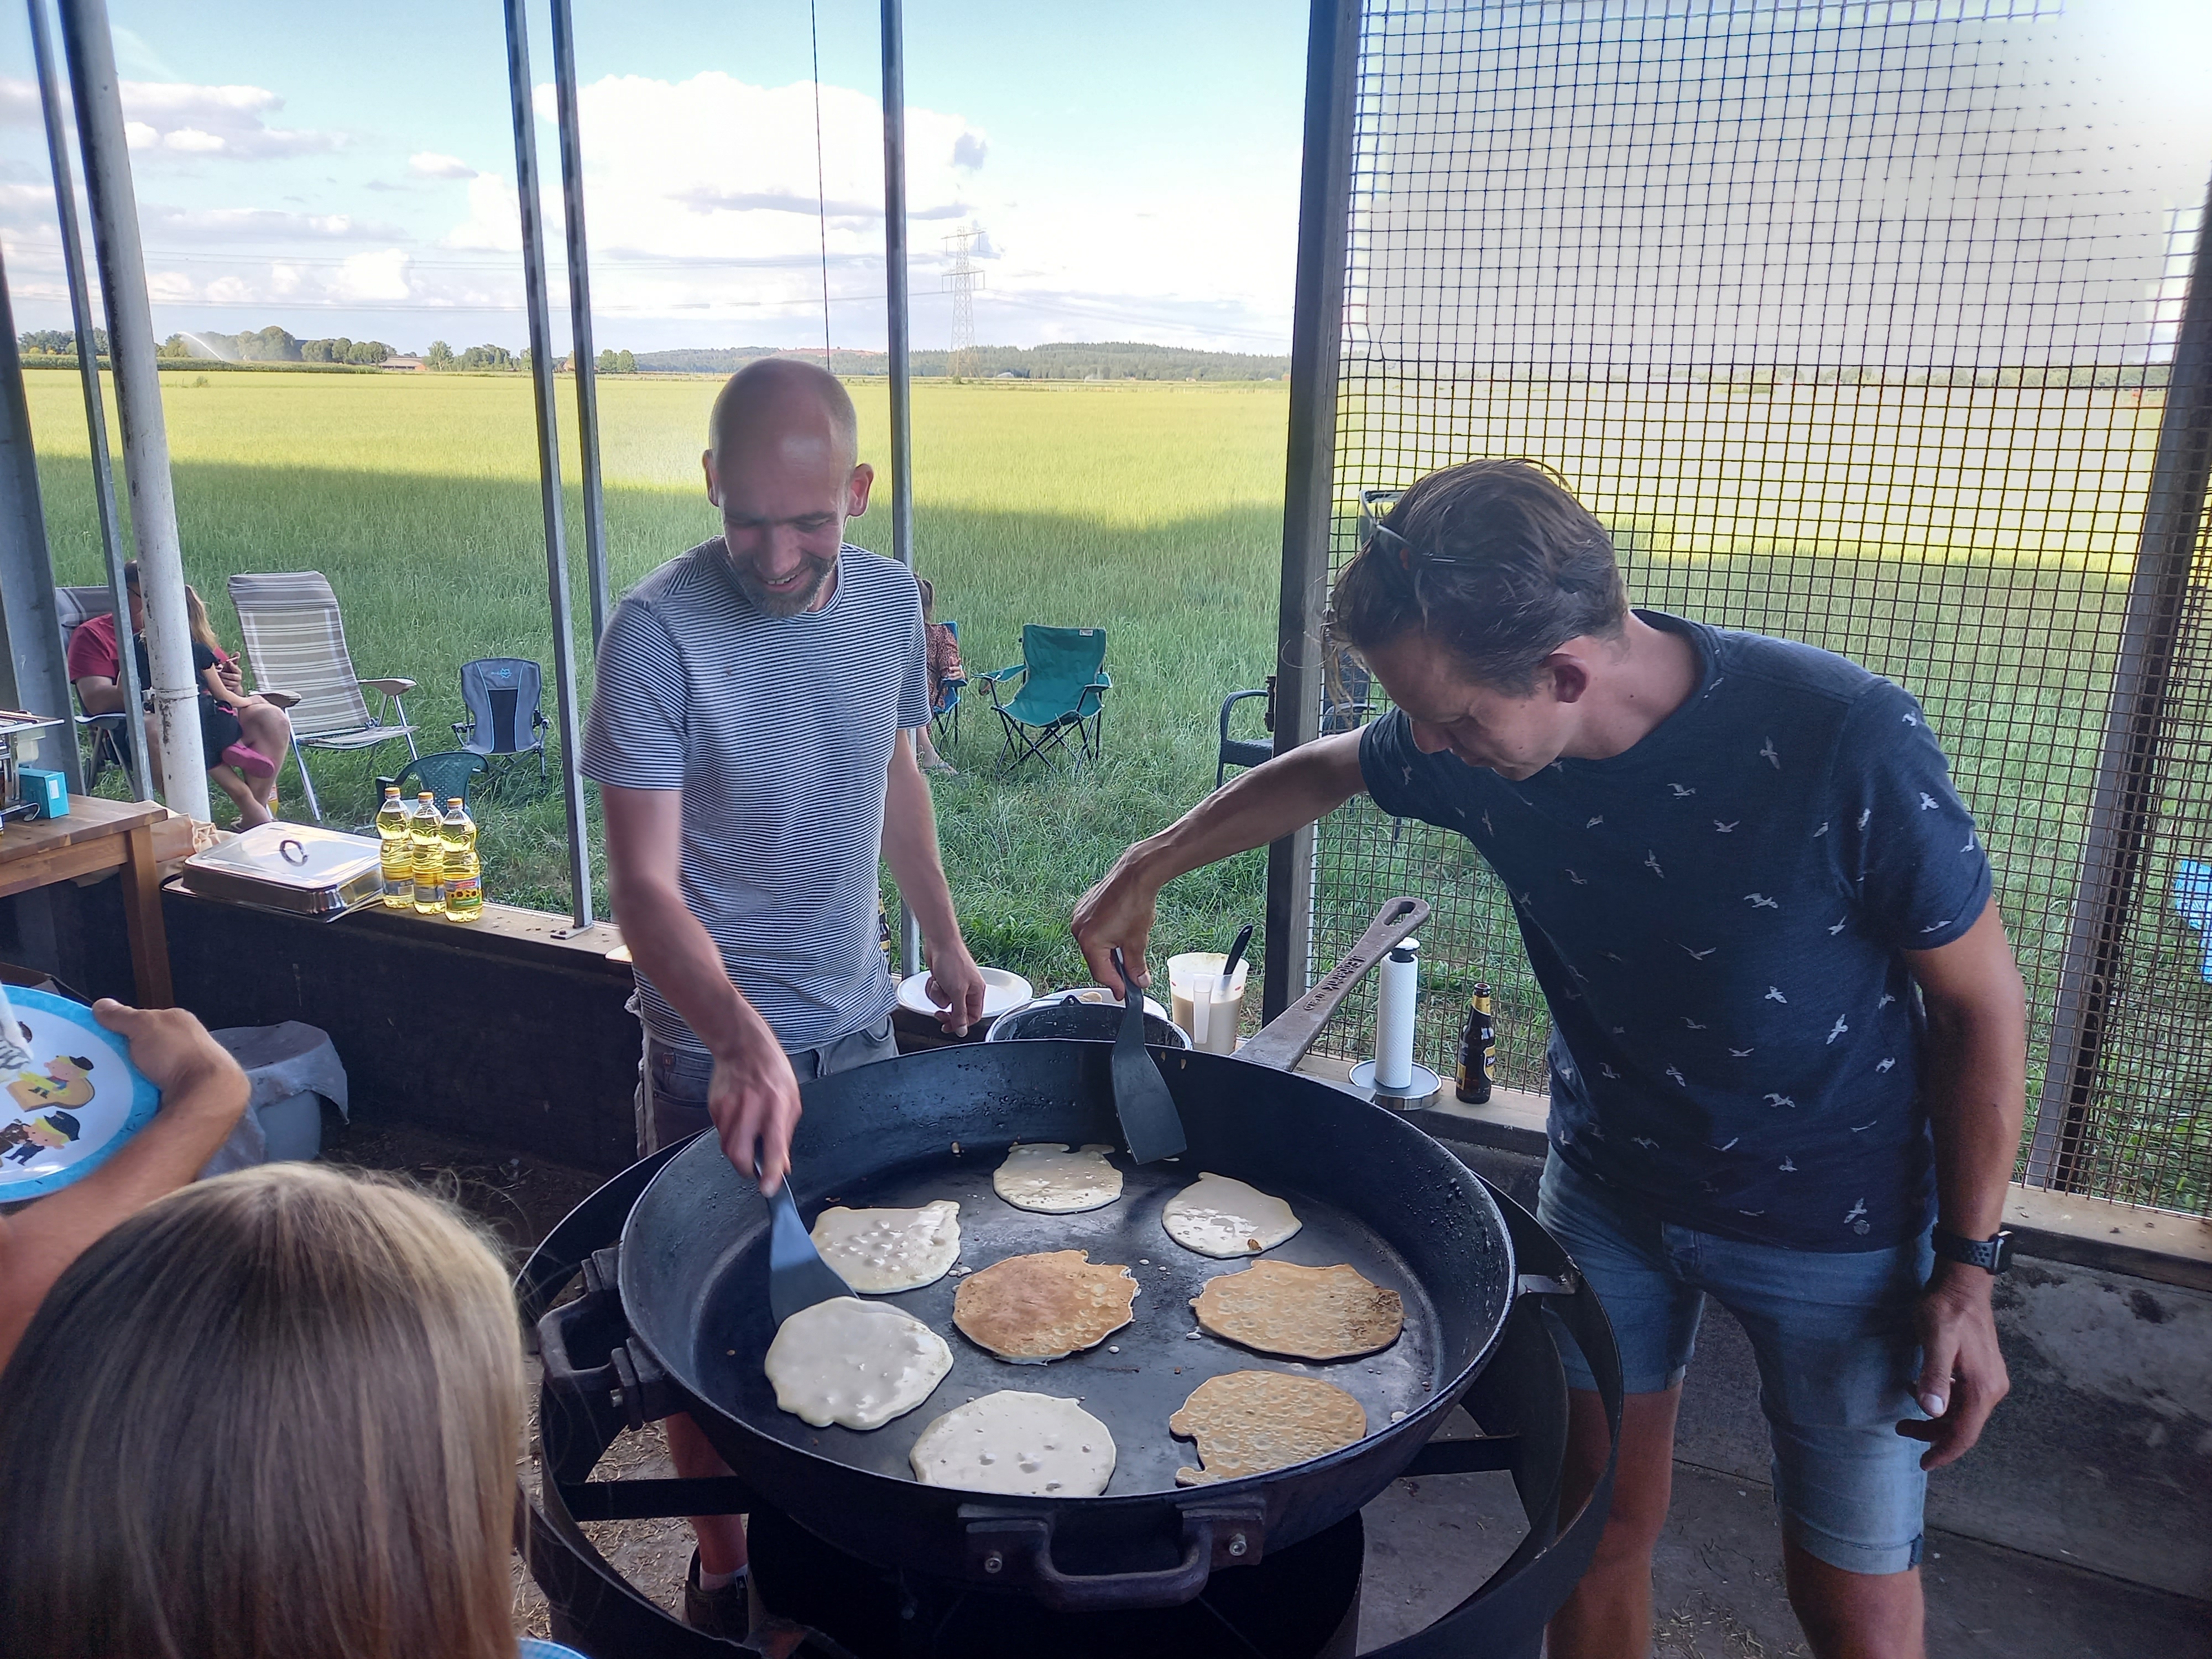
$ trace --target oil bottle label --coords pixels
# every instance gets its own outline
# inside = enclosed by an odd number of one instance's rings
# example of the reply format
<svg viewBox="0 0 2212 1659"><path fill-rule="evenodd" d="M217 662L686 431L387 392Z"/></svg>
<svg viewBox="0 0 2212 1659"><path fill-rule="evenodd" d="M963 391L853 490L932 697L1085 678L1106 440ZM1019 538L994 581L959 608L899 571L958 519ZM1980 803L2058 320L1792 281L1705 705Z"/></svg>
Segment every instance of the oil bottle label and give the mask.
<svg viewBox="0 0 2212 1659"><path fill-rule="evenodd" d="M448 879L445 884L446 896L448 904L473 904L481 902L481 874Z"/></svg>

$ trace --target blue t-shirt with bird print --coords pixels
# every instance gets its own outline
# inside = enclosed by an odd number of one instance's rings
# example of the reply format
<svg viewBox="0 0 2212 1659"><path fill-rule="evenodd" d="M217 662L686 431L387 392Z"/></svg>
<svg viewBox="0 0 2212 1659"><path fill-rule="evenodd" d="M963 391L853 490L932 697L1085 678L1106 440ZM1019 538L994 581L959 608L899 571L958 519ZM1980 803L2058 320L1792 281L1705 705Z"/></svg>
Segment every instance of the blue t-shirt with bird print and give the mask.
<svg viewBox="0 0 2212 1659"><path fill-rule="evenodd" d="M1899 686L1843 658L1807 645L1638 611L1646 623L1687 637L1701 659L1701 682L1684 704L1626 752L1605 760L1563 759L1522 782L1414 747L1405 716L1394 709L1366 729L1360 750L1364 782L1382 811L1464 833L1504 884L1552 1015L1550 1139L1557 1156L1656 1219L1740 1239L1826 1252L1887 1249L1917 1236L1934 1218L1933 1153L1917 1064L1923 1015L1905 954L1954 942L1978 921L1991 894L1991 866L1918 703Z"/></svg>

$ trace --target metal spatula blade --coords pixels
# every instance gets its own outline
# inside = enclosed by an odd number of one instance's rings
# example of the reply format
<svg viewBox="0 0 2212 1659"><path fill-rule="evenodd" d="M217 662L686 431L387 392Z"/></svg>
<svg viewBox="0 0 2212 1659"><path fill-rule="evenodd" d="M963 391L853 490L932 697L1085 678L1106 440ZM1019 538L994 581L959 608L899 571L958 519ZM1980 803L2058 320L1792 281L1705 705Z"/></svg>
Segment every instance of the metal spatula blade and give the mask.
<svg viewBox="0 0 2212 1659"><path fill-rule="evenodd" d="M777 1326L801 1310L829 1299L852 1297L854 1292L821 1258L791 1196L791 1177L788 1171L773 1193L765 1195L771 1212L769 1277L769 1293L772 1314Z"/></svg>
<svg viewBox="0 0 2212 1659"><path fill-rule="evenodd" d="M1133 1159L1140 1164L1182 1154L1188 1144L1174 1100L1146 1046L1144 996L1132 979L1120 949L1113 951L1111 957L1125 992L1125 1012L1110 1060L1112 1083L1118 1118Z"/></svg>

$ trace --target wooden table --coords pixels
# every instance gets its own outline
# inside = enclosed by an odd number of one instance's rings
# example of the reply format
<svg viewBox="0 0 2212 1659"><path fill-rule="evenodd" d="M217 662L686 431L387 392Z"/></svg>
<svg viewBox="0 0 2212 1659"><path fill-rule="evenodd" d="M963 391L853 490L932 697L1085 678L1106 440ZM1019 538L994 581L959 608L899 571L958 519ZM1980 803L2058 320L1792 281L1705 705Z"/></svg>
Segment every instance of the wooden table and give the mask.
<svg viewBox="0 0 2212 1659"><path fill-rule="evenodd" d="M0 831L0 897L119 867L137 1003L143 1007L167 1007L173 1001L167 945L160 896L154 826L172 816L165 807L152 802L119 802L72 794L68 816L52 820L10 821Z"/></svg>

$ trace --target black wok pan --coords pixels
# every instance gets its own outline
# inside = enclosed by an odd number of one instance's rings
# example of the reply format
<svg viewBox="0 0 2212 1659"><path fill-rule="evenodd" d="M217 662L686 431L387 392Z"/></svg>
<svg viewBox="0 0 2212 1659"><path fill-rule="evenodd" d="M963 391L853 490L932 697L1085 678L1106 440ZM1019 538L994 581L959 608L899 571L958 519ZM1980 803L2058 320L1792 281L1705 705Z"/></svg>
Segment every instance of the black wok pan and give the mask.
<svg viewBox="0 0 2212 1659"><path fill-rule="evenodd" d="M1050 1218L1012 1210L990 1192L990 1174L1013 1141L1118 1142L1106 1043L1042 1040L941 1048L811 1083L793 1150L800 1209L960 1199L963 1264L972 1268L1026 1250L1088 1247L1092 1260L1127 1263L1142 1285L1133 1324L1096 1349L1045 1367L1008 1365L969 1344L950 1322L954 1279L895 1297L954 1345L955 1369L922 1407L872 1433L812 1428L776 1408L760 1364L773 1330L764 1297L768 1209L706 1134L670 1159L630 1212L613 1271L627 1340L575 1341L576 1352L611 1351L607 1364L581 1370L568 1363L570 1328L606 1318L604 1303L554 1310L539 1328L549 1389L586 1403L617 1389L633 1423L687 1410L746 1486L828 1541L881 1565L1030 1591L1064 1609L1172 1605L1198 1595L1210 1572L1310 1537L1367 1503L1402 1471L1474 1380L1498 1341L1516 1291L1514 1244L1495 1199L1455 1158L1394 1113L1287 1071L1360 975L1426 916L1426 905L1399 899L1330 975L1234 1058L1155 1048L1191 1143L1180 1162L1125 1170L1124 1197L1105 1211ZM1289 1200L1305 1227L1271 1255L1318 1265L1346 1261L1405 1297L1406 1331L1382 1355L1306 1365L1250 1353L1207 1335L1194 1340L1188 1300L1208 1277L1249 1266L1185 1253L1158 1226L1160 1206L1203 1170L1234 1176ZM921 1485L908 1472L906 1452L928 1420L968 1398L1007 1387L1075 1395L1112 1429L1121 1456L1101 1498L1004 1498ZM1172 1472L1196 1452L1168 1435L1165 1419L1205 1376L1250 1367L1321 1376L1349 1389L1368 1411L1366 1437L1330 1455L1244 1480L1177 1489Z"/></svg>

